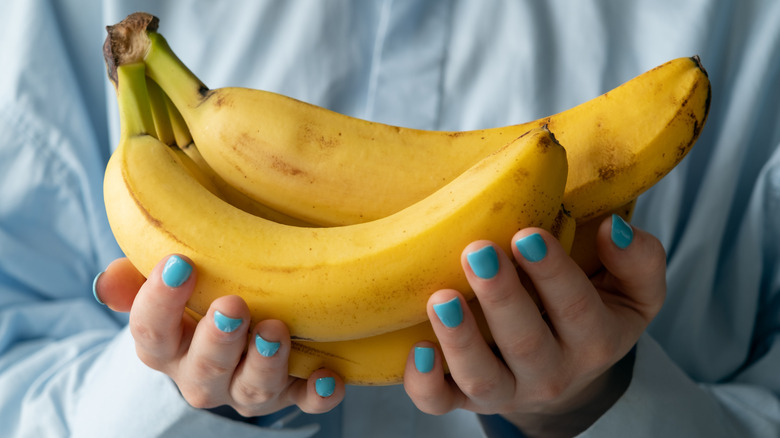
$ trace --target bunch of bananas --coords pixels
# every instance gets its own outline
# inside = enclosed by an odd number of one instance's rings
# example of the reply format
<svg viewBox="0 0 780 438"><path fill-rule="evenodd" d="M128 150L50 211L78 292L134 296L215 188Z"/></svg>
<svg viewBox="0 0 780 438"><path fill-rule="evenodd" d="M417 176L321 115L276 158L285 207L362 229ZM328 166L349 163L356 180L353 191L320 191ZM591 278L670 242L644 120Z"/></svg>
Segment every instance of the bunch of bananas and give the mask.
<svg viewBox="0 0 780 438"><path fill-rule="evenodd" d="M588 273L599 269L593 246L594 224L614 211L629 218L636 198L668 173L690 151L706 120L710 97L709 80L695 57L672 60L595 99L561 113L524 124L465 132L446 132L406 129L353 118L270 92L238 88L209 89L177 58L157 29L157 18L138 12L109 28L104 50L109 76L116 88L122 129L120 142L107 167L104 184L105 204L113 233L128 258L146 276L161 258L175 252L190 256L200 273L188 310L195 318L204 315L214 298L228 293L242 296L251 309L253 322L272 317L286 322L294 339L289 374L304 378L321 366L334 370L349 384L389 384L401 381L407 353L415 342L436 339L424 312L429 294L441 288L457 288L469 297L470 288L460 266L460 251L473 240L488 239L506 246L516 230L533 225L554 233Z"/></svg>

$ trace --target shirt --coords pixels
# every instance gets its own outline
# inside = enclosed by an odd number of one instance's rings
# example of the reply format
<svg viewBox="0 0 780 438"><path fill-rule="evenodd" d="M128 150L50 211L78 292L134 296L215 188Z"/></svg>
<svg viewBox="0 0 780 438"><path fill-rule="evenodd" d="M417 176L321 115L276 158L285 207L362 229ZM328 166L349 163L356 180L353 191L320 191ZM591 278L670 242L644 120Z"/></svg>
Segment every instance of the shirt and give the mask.
<svg viewBox="0 0 780 438"><path fill-rule="evenodd" d="M780 3L772 1L515 1L511 2L380 0L210 2L206 1L94 0L64 2L32 1L0 3L3 67L0 71L0 435L17 437L103 436L360 437L471 437L517 433L493 417L480 417L462 410L434 417L418 411L400 387L349 387L342 406L324 415L305 415L293 408L251 424L187 405L169 378L144 366L136 357L125 314L116 314L95 302L90 291L93 276L121 254L108 226L102 199L102 175L119 133L115 98L106 77L101 51L106 25L114 24L133 11L144 10L160 17L160 30L184 62L210 87L239 85L277 92L353 116L412 128L464 130L515 124L566 110L674 57L700 55L714 88L709 118L696 146L679 166L639 199L633 223L659 237L668 256L668 295L663 309L636 345L632 382L625 393L582 437L731 436L780 436L780 172Z"/></svg>

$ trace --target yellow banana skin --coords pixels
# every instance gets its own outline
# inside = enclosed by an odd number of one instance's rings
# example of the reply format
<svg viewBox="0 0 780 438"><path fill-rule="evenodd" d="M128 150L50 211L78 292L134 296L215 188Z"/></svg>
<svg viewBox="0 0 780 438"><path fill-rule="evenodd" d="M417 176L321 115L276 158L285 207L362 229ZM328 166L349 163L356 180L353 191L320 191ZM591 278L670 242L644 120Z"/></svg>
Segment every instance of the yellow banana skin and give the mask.
<svg viewBox="0 0 780 438"><path fill-rule="evenodd" d="M547 124L567 150L570 170L563 203L577 220L586 220L630 202L668 173L690 150L705 123L710 101L710 83L697 57L679 58L655 68L594 99L559 114L518 125L464 132L443 132L408 129L357 119L266 91L237 88L208 89L172 52L154 23L135 36L146 49L138 59L147 63L147 74L164 89L181 112L205 161L229 184L274 209L307 222L325 225L344 225L368 221L390 215L424 198L480 160L531 128Z"/></svg>
<svg viewBox="0 0 780 438"><path fill-rule="evenodd" d="M415 344L421 341L428 341L439 344L429 320L424 322L390 332L364 338L350 340L329 342L318 342L294 340L291 346L288 371L291 376L306 378L315 370L326 368L339 374L346 384L379 386L398 384L402 383L407 357ZM565 210L560 210L551 231L558 239L568 253L575 240L576 221ZM489 344L494 345L492 335L477 300L473 299L468 302L483 336ZM529 293L540 307L540 303L533 289L527 284ZM446 372L446 359L443 364Z"/></svg>
<svg viewBox="0 0 780 438"><path fill-rule="evenodd" d="M183 168L173 151L150 134L124 137L106 170L104 189L109 222L122 250L143 274L148 274L153 266L168 253L181 253L190 257L198 268L199 280L189 306L195 312L203 315L214 298L227 294L241 294L251 309L254 322L272 317L286 322L294 337L324 341L364 337L405 327L424 321L427 296L437 289L451 287L464 291L470 290L458 262L461 250L470 242L481 238L507 243L515 230L532 225L551 229L561 203L567 172L566 153L546 128L531 131L484 159L431 196L391 216L367 223L341 227L319 228L289 226L251 215L213 195Z"/></svg>
<svg viewBox="0 0 780 438"><path fill-rule="evenodd" d="M215 195L229 203L251 214L284 224L299 226L314 226L312 224L279 212L247 196L223 180L205 161L192 141L190 133L179 112L170 100L154 81L147 78L146 82L148 99L155 130L153 135L164 144L179 147L172 150L180 164L202 185ZM137 95L143 90L134 90Z"/></svg>

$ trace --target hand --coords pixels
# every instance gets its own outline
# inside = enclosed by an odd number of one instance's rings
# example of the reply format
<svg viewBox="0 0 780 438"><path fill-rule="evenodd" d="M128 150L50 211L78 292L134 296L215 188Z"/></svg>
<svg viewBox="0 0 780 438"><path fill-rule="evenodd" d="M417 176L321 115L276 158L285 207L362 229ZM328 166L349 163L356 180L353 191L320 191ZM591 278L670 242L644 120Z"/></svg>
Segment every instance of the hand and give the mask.
<svg viewBox="0 0 780 438"><path fill-rule="evenodd" d="M135 342L137 355L145 364L168 375L174 380L186 401L196 408L210 408L228 404L240 414L247 417L270 414L295 403L306 413L322 413L334 408L344 397L344 384L337 375L327 370L317 370L306 380L289 377L287 363L290 350L290 337L286 326L279 320L262 320L252 330L252 337L248 338L250 314L246 303L239 296L225 296L213 301L205 317L198 321L185 312L185 305L197 280L197 274L190 260L181 256L170 256L155 266L147 281L126 258L115 260L95 282L95 296L115 311L130 311L130 329Z"/></svg>
<svg viewBox="0 0 780 438"><path fill-rule="evenodd" d="M478 329L475 318L458 290L441 290L432 295L428 304L428 314L440 343L440 351L430 343L421 343L409 354L404 380L405 389L420 410L439 415L458 408L485 414L500 414L520 428L528 436L572 436L587 428L620 397L630 381L631 365L621 362L660 309L665 296L665 253L658 239L617 219L603 221L598 231L597 250L605 269L589 279L550 234L540 229L523 229L513 237L513 255L521 271L527 275L535 288L544 311L540 311L519 277L509 257L492 242L480 241L469 244L462 256L463 268L480 304L496 346L493 350ZM445 357L451 375L445 375L442 364Z"/></svg>

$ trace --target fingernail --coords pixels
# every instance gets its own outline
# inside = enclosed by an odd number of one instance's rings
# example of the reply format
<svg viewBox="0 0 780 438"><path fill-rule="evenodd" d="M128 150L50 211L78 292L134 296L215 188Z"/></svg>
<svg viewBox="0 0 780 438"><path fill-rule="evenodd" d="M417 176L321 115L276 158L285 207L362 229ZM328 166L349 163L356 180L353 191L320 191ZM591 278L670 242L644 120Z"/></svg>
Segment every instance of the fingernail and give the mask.
<svg viewBox="0 0 780 438"><path fill-rule="evenodd" d="M238 318L231 318L226 316L220 312L215 310L214 315L214 322L217 328L223 332L228 333L235 331L242 323L242 319Z"/></svg>
<svg viewBox="0 0 780 438"><path fill-rule="evenodd" d="M179 256L173 254L166 262L162 274L162 281L169 287L179 287L188 279L192 272L192 266Z"/></svg>
<svg viewBox="0 0 780 438"><path fill-rule="evenodd" d="M418 372L422 373L426 373L430 372L433 368L434 364L434 352L433 348L429 347L415 347L414 354L414 358L415 366Z"/></svg>
<svg viewBox="0 0 780 438"><path fill-rule="evenodd" d="M611 238L613 242L618 248L623 249L627 248L631 243L633 239L633 231L630 225L620 216L616 214L612 214L612 219Z"/></svg>
<svg viewBox="0 0 780 438"><path fill-rule="evenodd" d="M99 297L97 291L97 285L99 278L106 272L104 271L99 273L98 273L93 280L92 287L92 292L95 299L98 303L102 305L106 305Z"/></svg>
<svg viewBox="0 0 780 438"><path fill-rule="evenodd" d="M446 326L452 328L457 326L463 321L463 312L459 298L455 297L447 302L432 305L435 312L442 323Z"/></svg>
<svg viewBox="0 0 780 438"><path fill-rule="evenodd" d="M272 342L268 341L263 338L258 334L256 334L255 339L255 345L257 350L262 356L266 357L270 357L274 355L278 350L280 346L280 342Z"/></svg>
<svg viewBox="0 0 780 438"><path fill-rule="evenodd" d="M499 262L497 254L493 246L489 245L467 254L467 260L474 274L483 279L489 279L494 277L498 273L499 267Z"/></svg>
<svg viewBox="0 0 780 438"><path fill-rule="evenodd" d="M539 262L546 256L547 252L546 243L540 234L535 233L524 237L516 241L515 244L522 256L527 260L531 262Z"/></svg>
<svg viewBox="0 0 780 438"><path fill-rule="evenodd" d="M322 397L328 397L332 395L335 391L335 379L332 377L325 377L316 379L315 384L315 389L318 395Z"/></svg>

